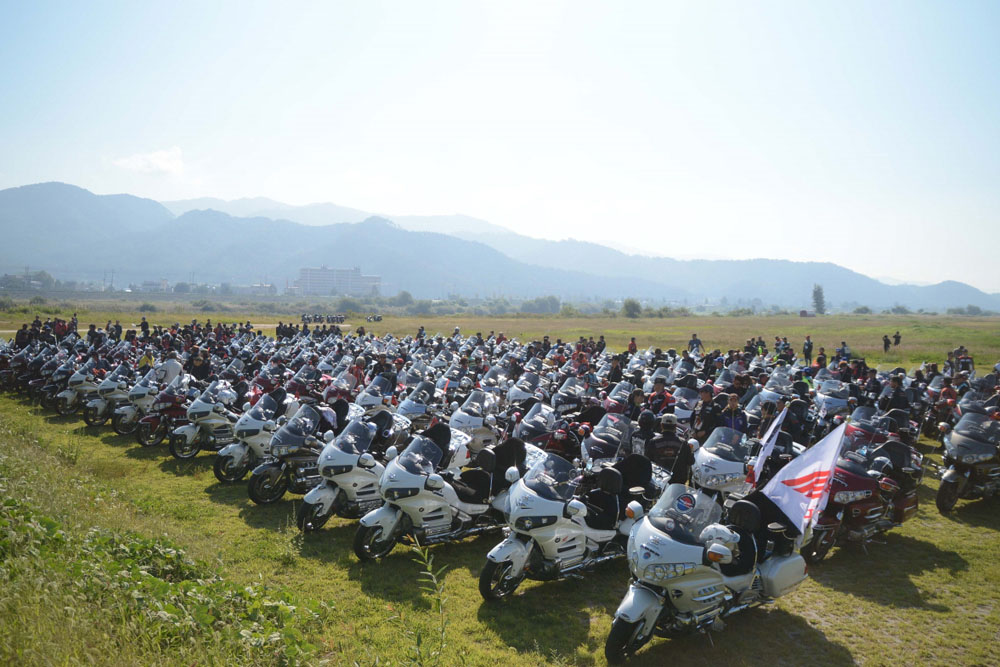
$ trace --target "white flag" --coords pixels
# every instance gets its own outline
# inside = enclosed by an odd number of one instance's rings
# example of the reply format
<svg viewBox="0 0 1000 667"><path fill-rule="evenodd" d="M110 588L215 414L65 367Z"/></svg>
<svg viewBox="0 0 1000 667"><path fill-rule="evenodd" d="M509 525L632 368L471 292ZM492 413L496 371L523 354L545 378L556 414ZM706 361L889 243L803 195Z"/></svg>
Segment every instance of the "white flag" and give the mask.
<svg viewBox="0 0 1000 667"><path fill-rule="evenodd" d="M765 463L773 450L780 428L788 409L787 405L778 416L773 420L766 433L762 441L762 445L752 472L753 478L746 480L755 486L760 477L760 475Z"/></svg>
<svg viewBox="0 0 1000 667"><path fill-rule="evenodd" d="M803 534L816 519L818 514L825 508L846 428L845 422L831 432L826 437L782 468L763 489L763 494L773 501L777 506L799 530Z"/></svg>

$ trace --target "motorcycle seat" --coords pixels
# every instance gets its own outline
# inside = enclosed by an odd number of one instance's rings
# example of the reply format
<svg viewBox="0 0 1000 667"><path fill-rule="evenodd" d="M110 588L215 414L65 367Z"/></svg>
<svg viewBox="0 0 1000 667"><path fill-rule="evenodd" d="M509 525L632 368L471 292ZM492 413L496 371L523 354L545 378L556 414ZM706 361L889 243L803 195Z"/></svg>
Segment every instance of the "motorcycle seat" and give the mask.
<svg viewBox="0 0 1000 667"><path fill-rule="evenodd" d="M462 502L470 504L484 504L488 498L491 484L490 474L480 469L469 469L463 471L457 478L452 479L452 485L458 497Z"/></svg>

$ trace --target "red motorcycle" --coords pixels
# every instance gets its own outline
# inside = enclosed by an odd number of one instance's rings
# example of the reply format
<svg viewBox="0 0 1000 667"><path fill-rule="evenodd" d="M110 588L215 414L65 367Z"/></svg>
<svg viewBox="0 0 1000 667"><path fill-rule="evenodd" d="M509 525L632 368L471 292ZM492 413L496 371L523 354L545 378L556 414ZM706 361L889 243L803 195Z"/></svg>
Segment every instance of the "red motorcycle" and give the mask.
<svg viewBox="0 0 1000 667"><path fill-rule="evenodd" d="M149 413L141 418L136 428L136 438L139 444L145 447L151 447L160 444L169 433L176 427L189 423L187 416L187 406L191 399L199 394L197 389L186 390L178 378L158 393Z"/></svg>
<svg viewBox="0 0 1000 667"><path fill-rule="evenodd" d="M812 538L800 550L807 563L816 564L823 560L833 546L847 542L857 542L863 546L876 536L900 525L914 516L918 508L917 487L922 476L922 455L911 447L897 440L889 440L870 449L862 447L860 451L848 451L838 461L826 506L813 528Z"/></svg>

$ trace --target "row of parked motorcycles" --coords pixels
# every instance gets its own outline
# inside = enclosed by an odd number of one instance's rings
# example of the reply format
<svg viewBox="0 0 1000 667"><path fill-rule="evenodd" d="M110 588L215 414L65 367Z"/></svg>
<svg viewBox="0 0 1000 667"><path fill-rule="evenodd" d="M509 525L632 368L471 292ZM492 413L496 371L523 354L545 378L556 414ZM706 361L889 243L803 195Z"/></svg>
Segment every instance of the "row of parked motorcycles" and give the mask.
<svg viewBox="0 0 1000 667"><path fill-rule="evenodd" d="M611 352L588 357L586 374L556 351L529 357L526 344L455 336L435 339L340 335L275 340L246 334L209 359L210 373L201 381L184 371L187 353L160 361L143 374L134 370L140 351L127 342L97 346L71 336L57 345L0 348L0 385L67 416L80 411L89 427L109 426L149 448L166 442L173 457L188 461L203 452L214 453L214 476L227 485L246 479L249 499L264 506L298 494L297 524L303 532L320 531L333 516L359 521L352 548L361 561L381 561L399 544L440 544L494 531L501 539L485 556L478 587L485 600L503 600L524 582L576 578L608 560L626 560L632 576L606 643L607 660L620 663L653 638L723 628L725 617L785 595L805 579L806 565L820 563L836 544L866 544L917 514L917 489L926 465L915 444L928 412L941 417L932 387L917 386L900 368L885 372L903 376L911 410L880 410L878 397L862 395L855 383L840 380L836 367L820 369L811 387L802 377L802 366L763 356L740 358L711 379L707 360L651 349L632 354L622 363L626 379L610 384ZM995 375L981 377L933 431L947 449L938 507L949 512L958 499L993 496L1000 473ZM758 490L785 465L845 421L843 444L826 507L804 535ZM758 461L762 442L732 428L716 427L703 442L694 439L700 390L707 386L721 405L741 372L768 375L741 395L753 434L768 402L784 401L789 409L770 456ZM676 448L651 462L643 445L651 435L628 416L629 401L636 387L648 393L662 376L674 397L666 411L676 416ZM694 451L689 483L671 482L673 460L684 446ZM378 359L399 359L401 364L374 366Z"/></svg>

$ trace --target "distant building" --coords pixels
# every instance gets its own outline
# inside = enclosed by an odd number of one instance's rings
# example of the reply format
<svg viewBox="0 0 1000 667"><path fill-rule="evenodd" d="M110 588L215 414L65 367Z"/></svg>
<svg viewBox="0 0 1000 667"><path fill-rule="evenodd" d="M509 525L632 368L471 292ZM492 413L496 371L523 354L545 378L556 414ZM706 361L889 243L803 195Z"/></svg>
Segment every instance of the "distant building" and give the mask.
<svg viewBox="0 0 1000 667"><path fill-rule="evenodd" d="M360 296L375 296L379 295L381 283L381 276L363 275L359 267L348 269L334 269L323 266L319 268L304 268L300 269L299 279L294 282L299 294L308 295L337 295Z"/></svg>

